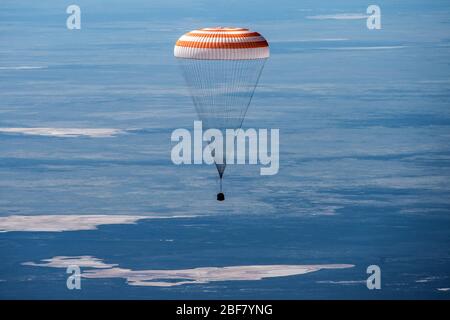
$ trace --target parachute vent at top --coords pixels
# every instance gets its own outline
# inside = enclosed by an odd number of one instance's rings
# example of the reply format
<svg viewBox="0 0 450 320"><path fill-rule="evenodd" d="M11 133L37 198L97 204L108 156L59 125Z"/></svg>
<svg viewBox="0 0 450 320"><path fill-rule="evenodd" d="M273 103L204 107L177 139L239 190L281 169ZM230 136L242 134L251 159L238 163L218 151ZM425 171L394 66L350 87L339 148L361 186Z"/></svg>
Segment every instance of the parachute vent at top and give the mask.
<svg viewBox="0 0 450 320"><path fill-rule="evenodd" d="M219 27L215 28L203 28L189 32L180 37L176 43L174 50L175 57L189 59L214 60L241 60L264 59L268 58L270 54L268 43L265 38L258 33L244 28L228 28Z"/></svg>

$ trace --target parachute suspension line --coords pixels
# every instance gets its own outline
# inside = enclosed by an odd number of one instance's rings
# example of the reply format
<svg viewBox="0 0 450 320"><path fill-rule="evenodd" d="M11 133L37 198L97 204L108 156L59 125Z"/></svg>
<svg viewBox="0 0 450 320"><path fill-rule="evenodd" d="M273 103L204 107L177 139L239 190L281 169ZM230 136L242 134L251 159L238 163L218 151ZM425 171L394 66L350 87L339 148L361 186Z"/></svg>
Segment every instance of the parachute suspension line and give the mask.
<svg viewBox="0 0 450 320"><path fill-rule="evenodd" d="M217 195L217 200L220 201L224 201L225 199L225 198L222 187L223 176L221 174L219 179L220 181L220 190L218 194Z"/></svg>
<svg viewBox="0 0 450 320"><path fill-rule="evenodd" d="M249 106L251 98L252 98L263 67L265 59L243 60L209 60L187 59L180 59L184 70L184 74L188 84L193 101L200 119L204 122L205 129L214 128L221 130L229 128L236 129L240 127L244 116Z"/></svg>
<svg viewBox="0 0 450 320"><path fill-rule="evenodd" d="M256 81L254 84L253 88L251 88L251 92L249 97L248 102L246 106L243 111L242 113L241 111L240 118L241 120L239 128L241 128L247 112L252 100L256 88L259 82L259 80L265 65L266 59L259 59L257 60L261 60L262 63L259 69L260 70L256 69Z"/></svg>
<svg viewBox="0 0 450 320"><path fill-rule="evenodd" d="M188 85L191 97L199 118L203 123L204 130L213 128L221 131L225 139L226 136L226 129L238 129L242 127L243 121L250 104L265 63L265 58L257 59L223 60L191 59L180 58L179 60L184 77ZM219 175L222 176L226 167L226 158L227 154L226 151L222 153L222 159L214 158Z"/></svg>

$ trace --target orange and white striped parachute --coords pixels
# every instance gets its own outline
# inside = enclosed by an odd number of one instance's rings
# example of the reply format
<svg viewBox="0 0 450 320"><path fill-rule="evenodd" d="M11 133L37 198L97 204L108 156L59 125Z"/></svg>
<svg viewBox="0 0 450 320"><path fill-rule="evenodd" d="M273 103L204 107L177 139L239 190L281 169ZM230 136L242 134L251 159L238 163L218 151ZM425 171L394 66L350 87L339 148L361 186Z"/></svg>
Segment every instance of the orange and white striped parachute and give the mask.
<svg viewBox="0 0 450 320"><path fill-rule="evenodd" d="M196 59L225 60L264 59L269 57L269 45L265 38L261 36L258 32L254 32L244 28L202 28L204 29L195 30L187 33L177 40L174 50L174 55L179 58Z"/></svg>
<svg viewBox="0 0 450 320"><path fill-rule="evenodd" d="M188 32L179 38L174 47L174 56L179 60L185 79L187 83L198 115L205 129L219 129L225 134L225 129L237 129L241 127L252 98L266 60L270 55L268 43L264 37L258 33L244 28L229 28L218 27L214 28L204 28ZM221 181L226 164L225 152L221 160L216 159L216 165Z"/></svg>

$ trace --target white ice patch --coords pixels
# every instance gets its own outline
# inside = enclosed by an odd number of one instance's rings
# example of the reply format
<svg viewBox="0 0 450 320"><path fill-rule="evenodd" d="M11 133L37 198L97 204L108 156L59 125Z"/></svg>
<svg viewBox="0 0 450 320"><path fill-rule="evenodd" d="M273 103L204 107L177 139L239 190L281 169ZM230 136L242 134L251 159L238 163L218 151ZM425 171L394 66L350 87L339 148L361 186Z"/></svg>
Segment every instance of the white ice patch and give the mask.
<svg viewBox="0 0 450 320"><path fill-rule="evenodd" d="M13 216L0 217L0 232L22 231L35 232L57 232L68 231L91 230L95 230L100 225L123 224L135 224L138 220L147 219L185 218L190 218L196 216L170 216L166 217L162 216L111 215L37 215L33 216L11 215Z"/></svg>
<svg viewBox="0 0 450 320"><path fill-rule="evenodd" d="M305 17L308 19L317 20L356 20L367 19L368 15L356 13L341 13L343 14L339 14L319 15L309 16Z"/></svg>
<svg viewBox="0 0 450 320"><path fill-rule="evenodd" d="M336 281L328 280L326 281L318 281L315 283L325 284L329 284L346 285L353 285L362 284L366 284L367 281L365 280L346 280Z"/></svg>
<svg viewBox="0 0 450 320"><path fill-rule="evenodd" d="M8 133L30 135L44 136L57 137L78 137L82 136L94 138L111 137L121 134L125 133L126 131L120 129L108 128L51 128L39 127L37 128L0 128L0 133Z"/></svg>
<svg viewBox="0 0 450 320"><path fill-rule="evenodd" d="M430 276L428 277L424 277L426 278L416 280L415 282L418 283L427 283L433 281L438 280L441 278L439 277L434 276Z"/></svg>
<svg viewBox="0 0 450 320"><path fill-rule="evenodd" d="M338 50L342 51L349 50L349 51L358 50L368 51L373 50L390 50L407 48L409 46L351 46L347 47L325 47L320 49L329 50Z"/></svg>
<svg viewBox="0 0 450 320"><path fill-rule="evenodd" d="M28 262L22 263L22 265L33 266L39 266L59 268L66 268L72 265L75 265L81 268L94 268L99 269L112 268L117 266L117 264L106 264L100 259L90 256L66 257L68 256L57 256L50 259L43 259L41 263Z"/></svg>
<svg viewBox="0 0 450 320"><path fill-rule="evenodd" d="M46 66L0 66L0 70L28 70L41 69L45 69L48 67Z"/></svg>
<svg viewBox="0 0 450 320"><path fill-rule="evenodd" d="M134 286L145 286L168 287L186 284L192 284L207 283L217 281L230 281L261 280L267 278L281 277L305 274L318 271L324 269L341 269L354 267L354 265L346 264L301 265L259 265L239 266L217 267L202 267L189 269L171 270L134 270L121 268L114 264L106 264L100 259L90 256L76 256L72 257L59 256L49 259L42 260L42 263L26 262L22 265L59 268L66 268L72 265L76 265L82 268L91 268L82 272L81 277L93 279L118 278L126 279L127 283Z"/></svg>

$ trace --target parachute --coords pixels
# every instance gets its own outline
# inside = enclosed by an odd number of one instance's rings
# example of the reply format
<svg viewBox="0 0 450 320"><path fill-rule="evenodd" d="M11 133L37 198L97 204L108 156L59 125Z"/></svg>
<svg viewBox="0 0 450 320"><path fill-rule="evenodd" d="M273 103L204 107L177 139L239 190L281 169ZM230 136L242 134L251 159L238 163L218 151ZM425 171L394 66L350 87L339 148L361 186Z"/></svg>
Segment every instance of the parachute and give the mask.
<svg viewBox="0 0 450 320"><path fill-rule="evenodd" d="M224 134L226 129L237 129L241 127L265 63L269 55L269 45L265 38L258 33L244 28L231 28L218 27L198 29L187 33L180 37L174 46L174 56L179 60L183 74L191 94L194 105L199 118L202 122L205 129L219 129ZM218 171L220 180L220 191L216 199L223 202L222 182L224 171L226 167L226 157L224 152L223 159L216 159L216 167Z"/></svg>

